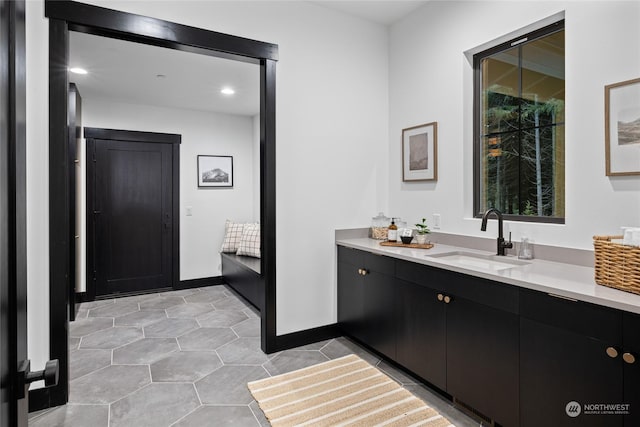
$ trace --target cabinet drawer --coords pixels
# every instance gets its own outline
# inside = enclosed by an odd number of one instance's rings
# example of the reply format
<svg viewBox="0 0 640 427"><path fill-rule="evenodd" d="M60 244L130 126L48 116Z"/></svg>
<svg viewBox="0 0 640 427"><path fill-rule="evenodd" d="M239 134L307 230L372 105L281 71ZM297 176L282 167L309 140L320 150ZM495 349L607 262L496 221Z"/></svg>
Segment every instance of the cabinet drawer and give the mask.
<svg viewBox="0 0 640 427"><path fill-rule="evenodd" d="M368 252L341 246L338 246L338 261L349 264L357 268L361 268L387 275L395 275L395 259L390 257L375 254Z"/></svg>
<svg viewBox="0 0 640 427"><path fill-rule="evenodd" d="M355 266L361 267L363 261L362 257L363 253L362 251L342 246L337 246L338 254L338 261Z"/></svg>
<svg viewBox="0 0 640 427"><path fill-rule="evenodd" d="M396 263L396 277L405 281L424 286L440 292L444 291L443 286L446 281L441 274L442 270L421 264L407 261L397 260Z"/></svg>
<svg viewBox="0 0 640 427"><path fill-rule="evenodd" d="M518 314L519 308L519 293L516 287L476 277L454 272L448 272L447 285L447 292L469 300L511 313Z"/></svg>
<svg viewBox="0 0 640 427"><path fill-rule="evenodd" d="M442 269L410 262L396 261L396 274L398 278L427 287L454 297L459 297L498 309L517 314L519 309L518 298L518 288L492 281Z"/></svg>
<svg viewBox="0 0 640 427"><path fill-rule="evenodd" d="M622 319L621 312L611 309L579 301L575 301L559 297L555 297L545 293L526 290L521 290L520 303L520 316L577 333L581 335L596 338L614 344L620 344L622 340Z"/></svg>
<svg viewBox="0 0 640 427"><path fill-rule="evenodd" d="M395 259L387 256L374 254L366 252L364 254L364 268L368 270L374 271L386 275L395 275Z"/></svg>

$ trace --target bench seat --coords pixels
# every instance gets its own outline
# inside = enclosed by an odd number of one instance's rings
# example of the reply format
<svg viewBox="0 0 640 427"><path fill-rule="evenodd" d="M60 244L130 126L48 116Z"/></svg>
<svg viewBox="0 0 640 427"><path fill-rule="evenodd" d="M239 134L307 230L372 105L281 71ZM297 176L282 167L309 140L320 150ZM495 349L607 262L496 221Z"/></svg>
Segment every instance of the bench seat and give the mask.
<svg viewBox="0 0 640 427"><path fill-rule="evenodd" d="M241 256L231 253L221 253L222 269L222 275L225 281L230 287L247 300L259 310L262 311L264 306L264 298L265 294L263 278L261 274L261 260L253 257Z"/></svg>

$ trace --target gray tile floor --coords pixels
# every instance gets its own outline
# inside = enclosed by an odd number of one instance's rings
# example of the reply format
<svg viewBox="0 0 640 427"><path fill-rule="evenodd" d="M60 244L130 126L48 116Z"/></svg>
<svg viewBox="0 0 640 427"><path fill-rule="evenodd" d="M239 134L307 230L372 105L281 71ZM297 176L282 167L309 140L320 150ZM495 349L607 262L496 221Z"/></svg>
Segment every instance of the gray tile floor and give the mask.
<svg viewBox="0 0 640 427"><path fill-rule="evenodd" d="M247 382L283 373L353 353L357 354L378 367L437 410L458 427L470 427L478 424L412 378L345 338L339 338L267 355L260 350L260 320L252 307L225 286L210 287L99 301L81 304L76 321L70 323L70 397L67 405L31 414L29 424L33 427L64 427L175 426L268 426L266 419L246 387Z"/></svg>

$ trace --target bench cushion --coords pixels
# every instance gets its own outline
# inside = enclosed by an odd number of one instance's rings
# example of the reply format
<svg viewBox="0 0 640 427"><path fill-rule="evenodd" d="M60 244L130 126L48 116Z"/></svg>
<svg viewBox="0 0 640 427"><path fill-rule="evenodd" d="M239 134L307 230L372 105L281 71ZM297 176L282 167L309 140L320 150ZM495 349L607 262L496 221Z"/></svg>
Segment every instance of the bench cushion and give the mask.
<svg viewBox="0 0 640 427"><path fill-rule="evenodd" d="M229 220L227 220L225 224L225 234L221 250L221 252L228 253L236 253L240 244L242 238L245 225L244 223L235 223Z"/></svg>
<svg viewBox="0 0 640 427"><path fill-rule="evenodd" d="M260 224L246 224L244 228L241 240L237 251L237 255L241 256L246 256L260 258L261 254L260 249Z"/></svg>

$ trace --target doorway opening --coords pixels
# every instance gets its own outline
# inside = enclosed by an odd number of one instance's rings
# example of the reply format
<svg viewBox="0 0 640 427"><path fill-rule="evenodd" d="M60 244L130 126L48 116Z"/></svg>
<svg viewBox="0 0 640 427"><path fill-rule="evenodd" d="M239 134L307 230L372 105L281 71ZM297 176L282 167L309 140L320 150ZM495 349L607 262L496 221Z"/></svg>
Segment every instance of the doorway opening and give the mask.
<svg viewBox="0 0 640 427"><path fill-rule="evenodd" d="M46 1L45 15L49 20L49 136L50 158L49 178L50 204L50 357L60 360L60 385L50 389L39 389L43 395L38 400L47 402L42 406L55 406L63 404L68 400L68 328L69 282L70 272L75 269L75 261L71 254L72 240L70 213L70 191L67 114L68 100L68 87L69 31L75 31L252 63L259 65L260 93L259 133L260 147L260 221L262 234L261 247L261 271L264 281L265 305L261 317L261 347L265 353L276 351L275 261L275 65L278 58L278 46L276 45L196 28L156 19L79 3Z"/></svg>

